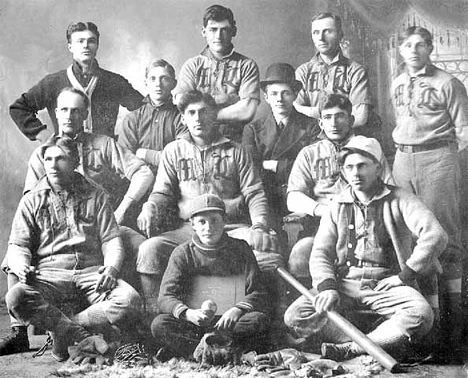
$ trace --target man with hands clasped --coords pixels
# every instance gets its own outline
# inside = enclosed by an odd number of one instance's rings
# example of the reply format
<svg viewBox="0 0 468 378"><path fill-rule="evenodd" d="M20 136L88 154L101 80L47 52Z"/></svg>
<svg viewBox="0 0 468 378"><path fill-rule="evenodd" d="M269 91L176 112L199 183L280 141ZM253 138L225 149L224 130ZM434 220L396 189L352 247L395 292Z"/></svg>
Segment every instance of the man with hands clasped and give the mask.
<svg viewBox="0 0 468 378"><path fill-rule="evenodd" d="M348 310L369 309L383 317L384 321L367 335L375 343L389 352L402 352L395 358L402 357L410 345L428 333L433 325L434 315L430 305L418 290L420 282L435 273L440 267L438 257L447 244L447 236L434 216L416 196L399 188L384 184L380 176L382 151L376 139L359 136L349 141L340 154L343 173L349 185L329 206L329 211L324 214L313 245L309 266L314 288L318 293L313 304L303 296L289 307L285 314L285 323L300 336L321 344L321 356L338 361L354 357L365 353L359 346L337 330L328 322L324 313L332 309L346 314Z"/></svg>

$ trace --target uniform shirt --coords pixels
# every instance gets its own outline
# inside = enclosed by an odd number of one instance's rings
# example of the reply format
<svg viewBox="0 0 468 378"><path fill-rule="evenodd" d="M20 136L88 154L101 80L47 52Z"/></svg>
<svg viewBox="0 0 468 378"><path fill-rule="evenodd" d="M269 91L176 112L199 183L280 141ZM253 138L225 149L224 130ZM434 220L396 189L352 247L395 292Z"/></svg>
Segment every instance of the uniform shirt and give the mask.
<svg viewBox="0 0 468 378"><path fill-rule="evenodd" d="M353 134L346 138L340 145L330 141L322 132L321 137L322 139L310 145L303 148L299 153L295 161L289 176L288 187L288 193L294 191L298 191L306 195L320 204L328 205L331 199L344 188L347 184L341 176L340 166L338 160L338 155L342 148L349 140Z"/></svg>
<svg viewBox="0 0 468 378"><path fill-rule="evenodd" d="M87 267L103 265L104 259L101 245L120 236L118 227L106 194L98 188L89 183L80 174L76 173L74 183L70 189L59 194L53 191L46 176L29 192L21 200L13 221L9 242L8 261L17 264L22 261L39 268L82 269Z"/></svg>
<svg viewBox="0 0 468 378"><path fill-rule="evenodd" d="M389 189L383 186L372 199L366 204L361 203L355 195L353 191L344 193L343 197L353 203L354 218L355 222L353 226L355 231L357 245L353 246L356 259L378 264L383 267L390 267L394 261L394 252L389 235L385 228L383 218L383 208L379 202L383 197L389 194ZM351 198L348 197L351 193Z"/></svg>
<svg viewBox="0 0 468 378"><path fill-rule="evenodd" d="M127 115L124 119L118 134L118 143L135 153L140 148L147 149L146 155L143 160L150 165L155 174L159 164L161 152L165 146L187 131L187 127L181 123L181 116L177 108L170 99L165 103L159 106L154 106L149 96L145 97L143 106Z"/></svg>
<svg viewBox="0 0 468 378"><path fill-rule="evenodd" d="M456 141L457 137L465 146L468 142L467 128L468 124L468 97L464 85L456 78L444 71L432 65L428 65L420 74L412 79L406 71L397 77L392 84L392 98L396 115L396 127L393 132L393 139L397 144L416 145L429 144L442 141Z"/></svg>
<svg viewBox="0 0 468 378"><path fill-rule="evenodd" d="M246 312L257 311L268 312L266 291L260 276L260 271L252 250L245 241L232 238L224 234L218 244L214 246L206 246L201 243L198 237L194 235L192 240L177 247L171 254L168 265L162 280L159 301L159 307L162 312L171 314L178 319L182 313L189 308L186 304L188 292L190 293L194 277L199 275L208 276L221 276L225 277L243 275L245 279L245 295L235 306Z"/></svg>
<svg viewBox="0 0 468 378"><path fill-rule="evenodd" d="M114 139L104 135L81 133L77 140L80 157L80 165L77 169L89 180L102 188L109 196L114 207L116 208L126 193L133 176L136 172L153 176L149 169L142 160L138 159L132 152L118 144ZM30 158L25 183L24 194L32 189L36 184L45 174L44 164L42 154L42 147L40 146L35 150ZM150 187L151 183L147 186L138 188L138 193L128 194L133 199L137 201L145 194Z"/></svg>
<svg viewBox="0 0 468 378"><path fill-rule="evenodd" d="M143 96L122 76L99 67L96 61L93 74L99 78L91 98L92 104L91 108L93 123L93 132L114 137L114 129L118 114L120 105L130 110L135 110L142 104ZM47 127L37 117L37 112L46 107L56 134L59 129L55 113L57 96L63 88L73 86L67 75L67 69L55 73L48 75L19 98L10 106L10 115L21 131L31 140L36 140L36 135ZM72 69L80 84L88 84L91 75L85 78L82 73L78 63L74 62Z"/></svg>
<svg viewBox="0 0 468 378"><path fill-rule="evenodd" d="M157 203L159 194L170 198L178 203L180 218L187 221L190 217L190 209L191 203L194 198L206 193L216 194L225 201L228 223L249 223L251 219L267 219L268 209L265 193L261 179L250 155L238 144L220 135L216 137L211 145L203 149L196 145L188 134L167 145L163 152L155 183L149 201Z"/></svg>
<svg viewBox="0 0 468 378"><path fill-rule="evenodd" d="M221 94L226 94L230 96L230 100L227 106L237 102L242 99L246 99L250 98L260 101L260 97L259 70L257 65L253 60L242 55L232 50L230 54L224 57L220 60L215 58L207 46L199 55L186 61L182 67L179 75L177 88L174 93L178 94L195 89L213 96Z"/></svg>
<svg viewBox="0 0 468 378"><path fill-rule="evenodd" d="M288 184L288 193L294 191L298 191L306 195L320 204L328 205L335 195L341 192L348 185L341 175L341 168L338 160L340 151L350 140L355 135L351 133L342 143L337 144L327 139L324 133L320 135L323 139L309 146L303 148L298 155L291 171ZM390 167L385 157L386 156L382 156L381 167L381 178L387 184L394 184L394 182Z"/></svg>
<svg viewBox="0 0 468 378"><path fill-rule="evenodd" d="M361 104L372 104L368 76L365 67L360 64L345 57L340 51L334 59L328 66L323 60L318 52L310 61L299 66L296 71L296 79L302 83L302 88L299 93L296 101L299 105L306 106L317 107L321 98L325 95L335 93L341 94L348 97L353 106Z"/></svg>

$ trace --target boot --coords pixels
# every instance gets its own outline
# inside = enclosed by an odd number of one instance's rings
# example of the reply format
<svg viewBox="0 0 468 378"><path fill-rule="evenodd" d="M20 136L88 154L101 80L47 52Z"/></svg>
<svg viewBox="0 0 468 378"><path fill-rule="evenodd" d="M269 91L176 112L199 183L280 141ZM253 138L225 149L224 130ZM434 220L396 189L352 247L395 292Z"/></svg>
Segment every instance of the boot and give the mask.
<svg viewBox="0 0 468 378"><path fill-rule="evenodd" d="M51 332L53 343L52 357L59 362L65 361L69 359L68 347L72 345L75 342L79 342L92 335L84 328L77 324L72 323L67 327L65 327L59 331Z"/></svg>
<svg viewBox="0 0 468 378"><path fill-rule="evenodd" d="M29 351L30 347L29 342L27 331L27 326L13 326L9 334L0 340L0 355L7 355L16 353L20 353Z"/></svg>
<svg viewBox="0 0 468 378"><path fill-rule="evenodd" d="M352 342L347 342L340 344L326 343L322 343L321 348L321 352L322 358L330 359L338 362L346 360L351 359L358 356L364 353L358 353L361 351L357 351L352 348Z"/></svg>

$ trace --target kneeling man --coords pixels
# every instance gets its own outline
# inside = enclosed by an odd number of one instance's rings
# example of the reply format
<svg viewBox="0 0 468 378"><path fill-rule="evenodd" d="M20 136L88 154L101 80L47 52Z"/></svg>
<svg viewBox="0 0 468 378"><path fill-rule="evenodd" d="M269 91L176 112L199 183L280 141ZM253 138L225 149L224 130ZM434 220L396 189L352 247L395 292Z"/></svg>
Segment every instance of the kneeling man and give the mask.
<svg viewBox="0 0 468 378"><path fill-rule="evenodd" d="M433 325L434 315L430 305L418 290L418 280L434 274L439 266L437 258L446 246L447 236L434 216L416 196L399 188L384 184L379 177L382 152L376 139L361 137L349 142L340 154L344 175L349 185L341 194L336 197L323 217L314 243L309 265L314 288L318 293L313 304L302 296L291 305L285 314L285 323L301 336L320 343L323 357L339 361L357 356L365 353L358 345L341 335L326 321L325 312L331 310L346 311L363 308L372 310L386 320L369 333L368 337L388 352L404 351L413 342L428 333Z"/></svg>

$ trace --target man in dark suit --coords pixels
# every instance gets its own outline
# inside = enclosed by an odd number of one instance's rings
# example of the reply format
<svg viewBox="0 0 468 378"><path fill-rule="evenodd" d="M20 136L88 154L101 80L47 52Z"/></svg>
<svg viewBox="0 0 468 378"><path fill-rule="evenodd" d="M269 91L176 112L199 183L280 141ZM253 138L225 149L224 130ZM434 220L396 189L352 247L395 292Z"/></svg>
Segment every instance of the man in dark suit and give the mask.
<svg viewBox="0 0 468 378"><path fill-rule="evenodd" d="M284 63L274 63L267 70L265 80L259 82L264 93L265 100L269 105L272 111L267 115L246 126L243 133L243 145L252 153L255 163L259 166L273 217L272 222L278 228L280 224L282 217L288 213L286 205L286 191L289 174L295 159L301 149L314 141L320 131L317 121L296 111L293 105L298 93L302 87L301 83L295 79L295 71L291 65Z"/></svg>

